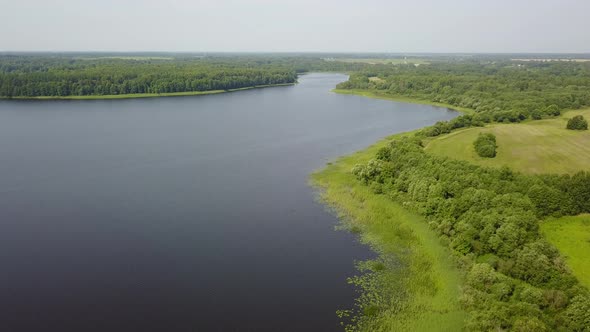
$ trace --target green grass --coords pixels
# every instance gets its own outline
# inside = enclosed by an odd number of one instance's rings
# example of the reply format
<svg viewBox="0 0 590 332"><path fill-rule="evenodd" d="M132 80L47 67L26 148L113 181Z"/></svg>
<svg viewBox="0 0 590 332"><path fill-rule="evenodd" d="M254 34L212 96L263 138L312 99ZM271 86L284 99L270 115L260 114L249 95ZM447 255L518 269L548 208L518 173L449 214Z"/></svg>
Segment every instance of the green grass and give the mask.
<svg viewBox="0 0 590 332"><path fill-rule="evenodd" d="M550 242L557 247L565 258L568 265L571 269L573 273L583 285L590 288L590 214L575 216L568 216L556 219L551 219L541 223L541 231Z"/></svg>
<svg viewBox="0 0 590 332"><path fill-rule="evenodd" d="M262 85L234 89L222 90L198 91L179 92L169 93L149 93L131 94L109 95L90 95L78 96L74 95L70 96L49 96L27 97L13 97L10 99L28 99L51 100L85 100L108 99L121 99L144 98L166 97L189 96L215 94L260 88L292 85L296 83L283 83L285 84ZM9 99L4 97L0 97L0 99Z"/></svg>
<svg viewBox="0 0 590 332"><path fill-rule="evenodd" d="M378 314L360 326L362 330L373 331L460 331L467 314L461 310L459 303L461 278L448 249L440 243L438 238L422 217L412 213L383 195L377 195L355 178L350 171L355 164L366 162L375 156L377 150L388 142L393 136L362 151L339 159L311 176L311 183L321 189L321 200L336 211L345 225L360 232L361 240L370 246L384 258L391 257L404 262L404 269L394 268L389 271L391 275L390 282L371 290L374 294L396 294L396 290L402 290L406 296L391 299L402 302Z"/></svg>
<svg viewBox="0 0 590 332"><path fill-rule="evenodd" d="M495 124L480 128L470 128L458 131L432 139L426 146L426 151L433 154L465 160L482 166L493 167L507 166L515 170L530 174L549 173L571 174L581 170L590 170L590 131L575 131L565 129L568 118L580 114L590 119L590 109L584 110L570 111L558 118L533 121L517 124ZM490 132L496 135L498 147L496 158L483 158L478 156L473 147L473 142L480 132Z"/></svg>
<svg viewBox="0 0 590 332"><path fill-rule="evenodd" d="M375 91L359 89L333 89L332 92L343 94L357 95L370 98L382 99L386 100L409 103L430 105L438 107L442 107L454 110L462 113L469 114L475 113L472 109L441 103L420 99L403 96L396 96L384 93L380 93Z"/></svg>

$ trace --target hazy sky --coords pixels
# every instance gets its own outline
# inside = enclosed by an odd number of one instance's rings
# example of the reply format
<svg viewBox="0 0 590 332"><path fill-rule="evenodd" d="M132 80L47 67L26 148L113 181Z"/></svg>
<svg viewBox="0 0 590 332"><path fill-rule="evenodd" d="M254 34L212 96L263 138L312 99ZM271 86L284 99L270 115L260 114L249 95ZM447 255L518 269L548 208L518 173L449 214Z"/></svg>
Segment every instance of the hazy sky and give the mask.
<svg viewBox="0 0 590 332"><path fill-rule="evenodd" d="M373 52L590 52L590 0L353 0L218 0L214 1L186 0L0 0L0 51L282 51Z"/></svg>

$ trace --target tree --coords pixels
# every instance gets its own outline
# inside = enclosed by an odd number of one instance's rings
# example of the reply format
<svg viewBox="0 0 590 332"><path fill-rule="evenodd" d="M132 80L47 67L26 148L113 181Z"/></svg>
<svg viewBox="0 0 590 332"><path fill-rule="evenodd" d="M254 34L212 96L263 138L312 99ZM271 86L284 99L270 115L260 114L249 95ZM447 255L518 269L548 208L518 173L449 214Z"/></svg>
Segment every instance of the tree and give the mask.
<svg viewBox="0 0 590 332"><path fill-rule="evenodd" d="M495 135L491 133L480 133L477 138L474 142L474 147L478 155L482 157L489 158L494 158L496 155L496 147L497 149L496 139Z"/></svg>
<svg viewBox="0 0 590 332"><path fill-rule="evenodd" d="M569 118L566 128L570 130L588 130L588 123L586 119L581 115L577 115L570 119Z"/></svg>

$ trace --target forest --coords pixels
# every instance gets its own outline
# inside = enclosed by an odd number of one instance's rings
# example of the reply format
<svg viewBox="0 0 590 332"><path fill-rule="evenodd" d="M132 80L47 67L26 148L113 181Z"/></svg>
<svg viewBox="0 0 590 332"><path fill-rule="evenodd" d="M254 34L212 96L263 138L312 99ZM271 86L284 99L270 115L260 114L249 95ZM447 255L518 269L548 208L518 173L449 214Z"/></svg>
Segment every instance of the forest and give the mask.
<svg viewBox="0 0 590 332"><path fill-rule="evenodd" d="M491 60L450 61L436 62L426 65L402 65L392 66L376 65L352 74L349 81L339 84L337 88L346 90L355 89L374 91L387 96L399 96L475 110L475 114L458 118L446 126L442 124L431 129L429 136L436 136L457 128L494 122L516 123L529 119L539 119L558 116L563 110L579 108L590 105L590 62L517 62L499 58Z"/></svg>
<svg viewBox="0 0 590 332"><path fill-rule="evenodd" d="M49 54L26 53L22 54L0 54L0 98L20 98L82 96L126 95L137 94L160 94L186 92L227 90L258 86L296 83L298 73L310 71L338 71L359 70L367 66L355 63L327 62L318 56L304 55L234 55L220 54L210 55L178 54Z"/></svg>
<svg viewBox="0 0 590 332"><path fill-rule="evenodd" d="M253 67L245 64L231 64L197 61L190 61L107 59L89 60L81 59L31 57L5 57L0 58L0 96L9 97L116 95L149 93L153 94L192 91L226 90L261 85L292 83L296 82L296 73L291 69L262 65Z"/></svg>

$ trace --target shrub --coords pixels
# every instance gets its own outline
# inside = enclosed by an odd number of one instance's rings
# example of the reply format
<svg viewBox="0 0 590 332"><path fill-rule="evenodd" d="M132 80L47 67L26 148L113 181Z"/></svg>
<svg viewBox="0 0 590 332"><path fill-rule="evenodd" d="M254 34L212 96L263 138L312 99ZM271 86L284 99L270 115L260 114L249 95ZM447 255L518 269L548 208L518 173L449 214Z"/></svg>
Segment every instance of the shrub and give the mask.
<svg viewBox="0 0 590 332"><path fill-rule="evenodd" d="M490 158L494 158L496 155L496 147L497 149L496 139L495 135L490 133L480 133L477 138L474 142L474 147L478 155L482 157Z"/></svg>
<svg viewBox="0 0 590 332"><path fill-rule="evenodd" d="M581 115L578 115L568 120L567 127L565 128L572 130L587 130L588 128L588 123L586 119Z"/></svg>
<svg viewBox="0 0 590 332"><path fill-rule="evenodd" d="M531 118L535 120L539 120L542 119L543 113L541 111L537 110L532 110L530 114L531 114Z"/></svg>
<svg viewBox="0 0 590 332"><path fill-rule="evenodd" d="M550 105L545 108L545 113L550 116L559 116L561 113L558 105L557 105L554 104Z"/></svg>

